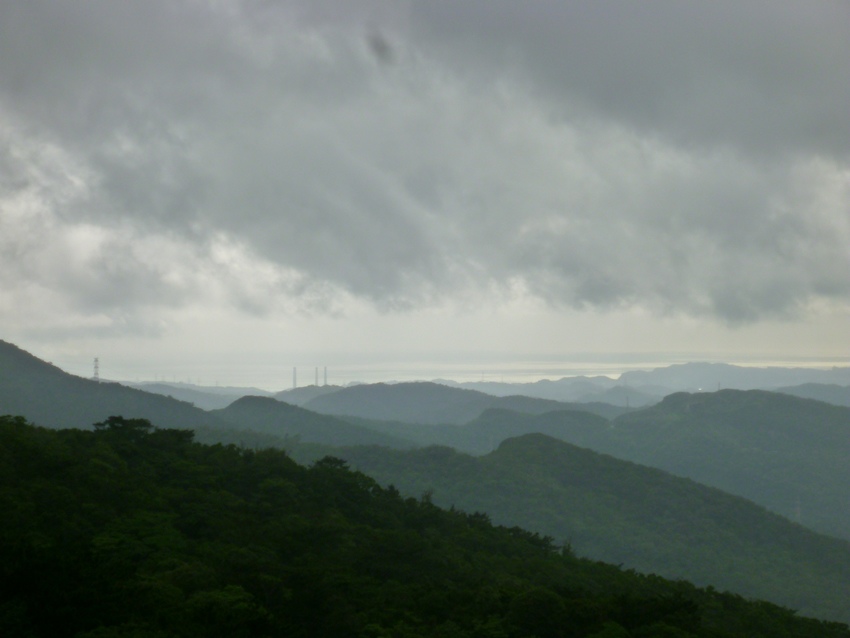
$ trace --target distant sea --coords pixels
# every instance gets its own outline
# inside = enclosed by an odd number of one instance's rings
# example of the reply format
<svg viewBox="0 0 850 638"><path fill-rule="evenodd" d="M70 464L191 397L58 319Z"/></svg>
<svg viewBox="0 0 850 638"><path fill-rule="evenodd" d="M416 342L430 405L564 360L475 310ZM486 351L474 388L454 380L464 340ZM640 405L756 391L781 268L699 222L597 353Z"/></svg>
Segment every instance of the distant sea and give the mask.
<svg viewBox="0 0 850 638"><path fill-rule="evenodd" d="M782 367L829 368L850 366L848 357L773 357L754 355L741 355L645 353L616 353L510 358L480 355L459 359L428 357L407 359L397 355L363 357L362 359L349 355L343 358L324 355L313 357L302 355L290 362L243 362L194 364L187 362L167 370L134 369L131 373L125 365L111 374L103 374L109 367L101 363L102 378L136 382L141 381L179 382L205 386L225 386L252 387L275 391L317 384L346 385L356 383L396 382L420 380L448 380L458 382L492 381L496 382L529 383L545 379L556 380L564 377L585 376L605 376L616 379L624 372L635 370L649 370L690 362L726 363L751 367Z"/></svg>

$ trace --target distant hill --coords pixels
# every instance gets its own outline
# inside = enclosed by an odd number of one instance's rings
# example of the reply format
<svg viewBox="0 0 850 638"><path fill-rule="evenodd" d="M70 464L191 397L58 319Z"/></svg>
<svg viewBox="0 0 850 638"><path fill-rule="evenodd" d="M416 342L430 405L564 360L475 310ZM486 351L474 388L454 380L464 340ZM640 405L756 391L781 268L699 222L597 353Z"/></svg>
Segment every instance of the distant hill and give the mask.
<svg viewBox="0 0 850 638"><path fill-rule="evenodd" d="M735 389L746 390L755 389L774 390L780 387L808 383L818 383L850 385L850 367L836 367L829 369L795 368L791 367L749 367L718 363L693 362L684 364L678 364L649 371L631 371L621 374L619 381L635 388L654 385L668 388L670 393L678 391L713 391L723 389Z"/></svg>
<svg viewBox="0 0 850 638"><path fill-rule="evenodd" d="M297 437L301 442L337 445L381 445L389 447L404 448L412 447L413 443L400 437L375 431L362 426L349 423L334 417L320 414L267 397L252 397L248 396L237 400L227 407L213 412L220 420L241 428L282 437Z"/></svg>
<svg viewBox="0 0 850 638"><path fill-rule="evenodd" d="M146 391L171 397L188 402L204 410L211 410L223 408L242 396L266 396L271 393L264 393L260 390L253 388L230 388L225 391L216 392L211 388L200 386L192 386L185 384L174 384L154 382L139 382L135 383L126 383L125 385Z"/></svg>
<svg viewBox="0 0 850 638"><path fill-rule="evenodd" d="M466 389L475 390L496 396L509 396L518 395L575 403L604 403L624 407L640 407L656 403L671 390L652 386L631 387L620 381L602 376L589 377L578 376L551 380L545 379L530 383L476 382L453 383L445 381L440 383Z"/></svg>
<svg viewBox="0 0 850 638"><path fill-rule="evenodd" d="M534 414L562 410L583 410L602 414L608 418L623 413L623 409L604 404L573 404L521 396L497 397L480 392L455 388L431 382L415 382L411 383L361 385L346 388L311 399L303 407L325 414L357 416L361 418L424 424L462 424L476 418L486 409L499 408Z"/></svg>
<svg viewBox="0 0 850 638"><path fill-rule="evenodd" d="M576 402L581 404L593 402L609 404L622 407L631 408L643 407L655 404L663 398L664 392L659 393L655 393L651 390L642 391L625 385L618 385L603 391L586 393L577 398Z"/></svg>
<svg viewBox="0 0 850 638"><path fill-rule="evenodd" d="M438 381L447 385L478 391L497 396L505 396L520 395L560 401L575 401L584 395L594 393L601 392L614 387L619 383L615 380L604 376L578 376L574 377L566 377L556 380L544 379L532 382L520 383L485 381L456 383L447 381Z"/></svg>
<svg viewBox="0 0 850 638"><path fill-rule="evenodd" d="M663 396L681 391L713 391L721 389L754 389L777 390L783 387L806 384L825 384L850 385L850 367L836 367L829 369L820 369L785 367L752 367L718 363L692 362L684 364L676 364L652 370L629 371L614 379L602 376L580 376L526 383L511 383L486 381L457 383L446 381L440 382L458 388L475 390L498 396L520 395L569 402L599 401L632 408L646 406L659 401Z"/></svg>
<svg viewBox="0 0 850 638"><path fill-rule="evenodd" d="M294 405L303 406L310 400L323 395L330 394L342 389L344 386L328 385L319 386L317 385L311 385L309 386L303 386L282 391L273 395L275 399Z"/></svg>
<svg viewBox="0 0 850 638"><path fill-rule="evenodd" d="M109 382L98 382L69 374L8 342L0 341L0 414L21 415L35 423L51 427L71 427L86 428L113 415L147 419L159 426L175 428L216 427L222 425L215 417L187 402Z"/></svg>
<svg viewBox="0 0 850 638"><path fill-rule="evenodd" d="M850 463L850 409L774 392L725 390L720 392L670 395L658 405L619 416L611 421L569 409L534 415L490 408L465 425L450 426L374 423L361 419L360 424L415 441L418 445L439 444L476 454L487 453L508 437L537 432L619 458L655 467L744 497L822 533L850 540Z"/></svg>
<svg viewBox="0 0 850 638"><path fill-rule="evenodd" d="M529 433L541 433L565 440L576 438L582 432L588 432L593 439L598 438L601 432L610 427L610 422L603 417L585 411L565 410L537 415L526 414L499 408L488 408L480 415L468 423L460 425L434 425L379 421L354 417L339 417L349 422L409 440L420 446L447 446L462 452L479 455L493 451L506 439Z"/></svg>
<svg viewBox="0 0 850 638"><path fill-rule="evenodd" d="M850 407L850 386L841 386L834 384L825 384L809 383L800 385L777 388L777 392L794 395L803 398L809 398L840 406Z"/></svg>
<svg viewBox="0 0 850 638"><path fill-rule="evenodd" d="M477 459L446 448L434 447L404 452L362 447L342 450L337 454L362 471L413 496L429 493L436 504L487 513L497 524L518 525L569 543L579 555L673 578L680 578L774 601L820 617L850 620L850 543L814 533L744 499L653 469L603 455L537 434L507 440L493 453Z"/></svg>
<svg viewBox="0 0 850 638"><path fill-rule="evenodd" d="M773 392L725 390L713 393L680 393L668 396L658 405L618 417L604 435L575 442L616 456L669 471L750 499L821 532L850 539L850 409Z"/></svg>

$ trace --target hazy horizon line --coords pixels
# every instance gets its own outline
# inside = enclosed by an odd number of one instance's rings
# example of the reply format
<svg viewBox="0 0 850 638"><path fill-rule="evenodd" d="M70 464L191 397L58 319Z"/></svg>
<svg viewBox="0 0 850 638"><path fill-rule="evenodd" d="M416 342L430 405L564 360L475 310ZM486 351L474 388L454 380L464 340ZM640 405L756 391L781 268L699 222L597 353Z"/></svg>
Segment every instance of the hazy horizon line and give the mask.
<svg viewBox="0 0 850 638"><path fill-rule="evenodd" d="M595 360L570 360L563 358L514 359L505 356L501 361L479 361L463 362L381 361L344 363L335 365L242 364L188 364L172 366L170 371L156 372L147 365L141 368L124 365L110 374L108 360L100 359L100 375L103 380L114 380L120 383L177 383L205 387L254 387L271 393L293 388L293 370L296 371L295 388L325 384L325 369L328 385L348 385L358 383L395 383L417 381L447 381L457 383L484 382L524 383L584 376L603 376L616 380L626 372L657 369L689 363L725 364L753 368L795 368L828 370L838 368L850 367L848 357L827 357L738 355L726 358L704 356L686 357L660 354L613 358L603 353ZM92 371L79 373L63 368L77 376L92 377Z"/></svg>

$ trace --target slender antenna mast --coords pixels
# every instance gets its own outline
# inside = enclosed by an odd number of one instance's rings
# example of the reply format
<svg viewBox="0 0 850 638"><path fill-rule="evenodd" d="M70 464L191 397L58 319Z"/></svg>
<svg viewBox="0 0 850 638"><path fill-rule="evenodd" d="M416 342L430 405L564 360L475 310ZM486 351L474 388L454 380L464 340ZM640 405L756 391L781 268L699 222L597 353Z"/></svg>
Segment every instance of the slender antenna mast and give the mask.
<svg viewBox="0 0 850 638"><path fill-rule="evenodd" d="M93 375L92 379L96 382L100 382L99 369L99 358L95 356L94 361L94 366Z"/></svg>
<svg viewBox="0 0 850 638"><path fill-rule="evenodd" d="M325 366L324 369L324 386L327 386L327 366Z"/></svg>
<svg viewBox="0 0 850 638"><path fill-rule="evenodd" d="M317 366L315 369L315 386L318 387L319 385L319 369Z"/></svg>
<svg viewBox="0 0 850 638"><path fill-rule="evenodd" d="M293 390L296 389L297 385L297 368L293 366Z"/></svg>

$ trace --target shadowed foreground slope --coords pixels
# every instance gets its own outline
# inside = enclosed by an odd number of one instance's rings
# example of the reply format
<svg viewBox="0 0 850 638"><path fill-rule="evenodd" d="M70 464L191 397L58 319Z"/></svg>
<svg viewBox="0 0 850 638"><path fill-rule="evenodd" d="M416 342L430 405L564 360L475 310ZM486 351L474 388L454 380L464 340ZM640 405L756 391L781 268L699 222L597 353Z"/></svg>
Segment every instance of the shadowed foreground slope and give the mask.
<svg viewBox="0 0 850 638"><path fill-rule="evenodd" d="M848 638L848 627L799 618L782 608L655 577L642 576L559 553L548 539L521 530L493 527L486 516L441 510L428 500L407 499L362 474L349 471L339 459L326 458L305 469L277 450L260 452L192 443L190 431L153 429L143 420L112 419L95 431L37 429L16 418L0 417L0 508L0 634L7 638L198 637L445 637L562 638L584 636L809 637Z"/></svg>

